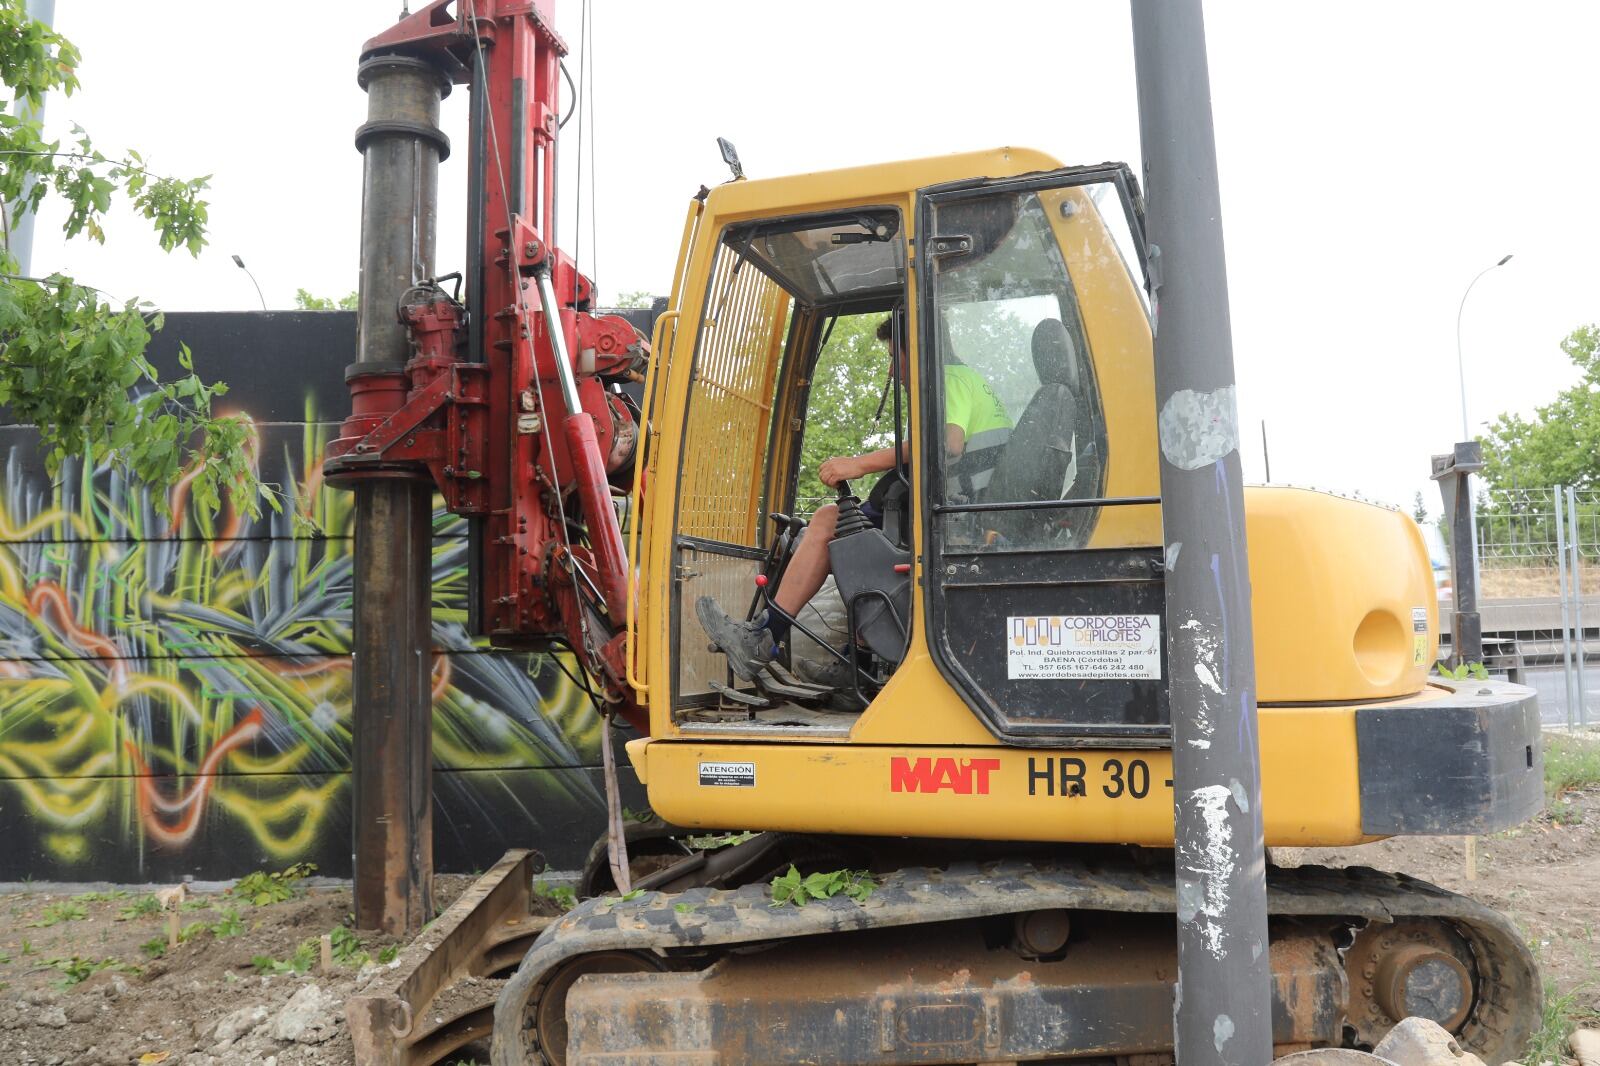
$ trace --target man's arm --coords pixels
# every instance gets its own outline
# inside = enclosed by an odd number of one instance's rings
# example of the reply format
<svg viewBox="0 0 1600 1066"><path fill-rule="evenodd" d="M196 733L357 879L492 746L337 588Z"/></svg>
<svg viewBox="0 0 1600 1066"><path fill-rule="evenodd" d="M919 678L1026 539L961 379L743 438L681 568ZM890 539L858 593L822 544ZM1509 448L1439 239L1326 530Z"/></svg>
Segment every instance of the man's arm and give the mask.
<svg viewBox="0 0 1600 1066"><path fill-rule="evenodd" d="M836 457L826 460L819 466L818 477L826 485L835 488L840 481L854 480L867 474L888 470L895 465L893 447L889 447L853 457ZM952 423L945 426L945 435L947 454L957 457L964 452L965 433L962 427ZM910 441L904 441L902 445L902 454L909 460Z"/></svg>
<svg viewBox="0 0 1600 1066"><path fill-rule="evenodd" d="M891 469L895 464L895 448L889 447L853 457L835 457L824 461L818 468L818 478L829 487L836 487L840 481L854 480L867 474ZM902 449L909 448L909 442L902 442Z"/></svg>

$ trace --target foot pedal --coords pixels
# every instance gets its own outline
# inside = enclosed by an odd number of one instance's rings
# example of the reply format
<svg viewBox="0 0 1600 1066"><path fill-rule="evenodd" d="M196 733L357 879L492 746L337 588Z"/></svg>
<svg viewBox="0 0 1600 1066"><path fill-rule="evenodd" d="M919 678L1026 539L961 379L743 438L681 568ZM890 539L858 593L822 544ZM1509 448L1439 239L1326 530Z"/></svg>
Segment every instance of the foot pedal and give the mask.
<svg viewBox="0 0 1600 1066"><path fill-rule="evenodd" d="M821 690L803 683L789 684L781 680L771 669L772 664L764 664L754 677L754 682L764 695L792 701L815 701L824 697L831 690Z"/></svg>
<svg viewBox="0 0 1600 1066"><path fill-rule="evenodd" d="M767 663L767 669L778 682L793 689L812 692L816 698L823 698L832 693L833 689L829 686L816 684L802 680L777 662Z"/></svg>
<svg viewBox="0 0 1600 1066"><path fill-rule="evenodd" d="M743 692L721 682L713 680L707 683L709 687L723 698L744 706L757 709L763 709L771 706L771 701L764 696L753 693Z"/></svg>

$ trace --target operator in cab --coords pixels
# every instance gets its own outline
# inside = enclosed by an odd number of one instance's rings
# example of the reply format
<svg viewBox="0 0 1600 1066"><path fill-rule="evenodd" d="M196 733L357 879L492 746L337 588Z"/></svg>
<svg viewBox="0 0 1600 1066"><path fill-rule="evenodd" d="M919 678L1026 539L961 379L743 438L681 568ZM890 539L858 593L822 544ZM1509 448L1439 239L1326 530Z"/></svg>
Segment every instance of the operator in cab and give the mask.
<svg viewBox="0 0 1600 1066"><path fill-rule="evenodd" d="M828 546L834 536L838 518L838 505L829 503L814 512L771 599L778 612L765 612L754 621L735 621L710 597L701 597L695 605L700 622L713 643L724 652L735 675L750 681L761 664L773 661L789 638L792 619L824 585L832 569ZM950 459L951 492L971 499L986 486L1011 433L1012 423L1001 400L983 377L952 355L943 368L946 420L944 429L946 452ZM861 510L876 527L883 528L883 500L896 480L910 484L905 442L898 464L893 446L860 455L826 459L818 468L818 478L831 488L873 473L892 471L881 478ZM899 381L907 381L908 363L904 307L900 307L879 325L875 336L890 347Z"/></svg>

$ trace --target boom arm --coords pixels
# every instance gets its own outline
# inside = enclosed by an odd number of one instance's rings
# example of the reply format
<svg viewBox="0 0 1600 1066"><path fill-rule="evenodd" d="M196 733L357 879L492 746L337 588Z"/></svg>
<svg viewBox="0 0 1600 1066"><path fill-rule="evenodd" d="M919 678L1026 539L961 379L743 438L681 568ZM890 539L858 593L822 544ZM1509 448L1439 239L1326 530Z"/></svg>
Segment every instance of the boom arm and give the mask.
<svg viewBox="0 0 1600 1066"><path fill-rule="evenodd" d="M397 313L409 332L413 355L402 371L387 367L351 374L352 414L328 449L326 471L331 482L395 477L432 479L449 510L468 517L472 531L471 629L503 647L538 647L565 642L599 681L604 700L642 729L645 723L625 674L628 565L610 492L629 470L638 427L618 383L639 377L649 346L626 319L588 313L593 285L554 244L559 61L567 49L553 29L553 0L437 0L366 43L362 60L395 53L427 61L470 90L468 261L464 292L449 296L436 279L421 279L400 298Z"/></svg>

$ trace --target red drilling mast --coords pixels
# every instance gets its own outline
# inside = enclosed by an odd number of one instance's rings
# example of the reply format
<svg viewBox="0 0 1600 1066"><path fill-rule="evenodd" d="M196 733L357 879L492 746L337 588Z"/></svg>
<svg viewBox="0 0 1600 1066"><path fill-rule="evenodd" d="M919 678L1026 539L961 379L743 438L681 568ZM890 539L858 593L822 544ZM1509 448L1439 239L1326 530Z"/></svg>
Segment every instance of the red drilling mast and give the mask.
<svg viewBox="0 0 1600 1066"><path fill-rule="evenodd" d="M636 424L631 402L615 385L640 374L649 346L625 318L589 314L593 284L549 238L554 233L558 63L566 49L552 27L553 0L438 0L366 43L363 59L400 55L427 61L474 89L470 243L476 251L461 302L431 279L420 279L399 298L398 314L409 333L412 356L404 367L351 375L352 414L328 451L328 474L338 480L430 477L449 508L478 526L472 628L504 647L544 647L553 639L567 643L604 686L605 698L639 723L624 669L627 564L611 495L612 484L630 475Z"/></svg>
<svg viewBox="0 0 1600 1066"><path fill-rule="evenodd" d="M567 49L553 28L554 0L436 0L365 44L358 77L369 98L369 118L355 139L364 157L359 360L346 371L353 410L326 454L327 479L356 490L355 661L356 909L363 927L413 928L431 916L431 738L427 665L431 658L429 522L433 490L470 523L469 629L500 647L534 649L569 646L592 677L607 708L646 728L626 675L628 567L611 492L630 483L638 431L636 411L620 385L641 378L649 344L625 318L590 314L593 284L555 243L559 63ZM436 276L433 265L438 165L451 148L438 124L439 102L456 83L470 86L468 251L465 275Z"/></svg>

